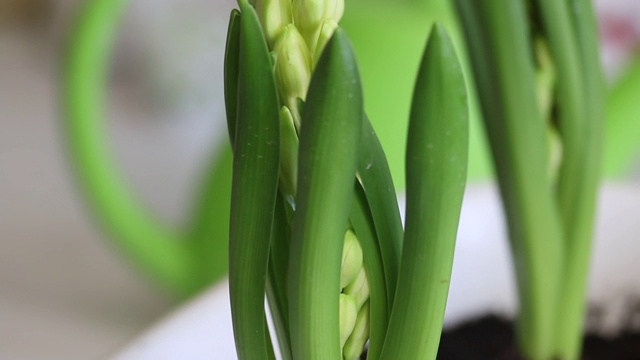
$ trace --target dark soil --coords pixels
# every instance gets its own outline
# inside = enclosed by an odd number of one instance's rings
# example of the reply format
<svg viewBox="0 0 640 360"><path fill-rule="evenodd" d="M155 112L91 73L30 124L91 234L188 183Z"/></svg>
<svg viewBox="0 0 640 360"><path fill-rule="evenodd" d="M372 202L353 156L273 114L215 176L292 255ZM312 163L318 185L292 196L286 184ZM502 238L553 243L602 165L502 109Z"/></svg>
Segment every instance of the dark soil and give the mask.
<svg viewBox="0 0 640 360"><path fill-rule="evenodd" d="M444 332L442 337L437 359L442 360L521 360L516 350L513 327L512 322L493 316L489 316L465 323L457 327ZM640 360L640 333L624 333L610 339L588 334L584 341L583 360Z"/></svg>

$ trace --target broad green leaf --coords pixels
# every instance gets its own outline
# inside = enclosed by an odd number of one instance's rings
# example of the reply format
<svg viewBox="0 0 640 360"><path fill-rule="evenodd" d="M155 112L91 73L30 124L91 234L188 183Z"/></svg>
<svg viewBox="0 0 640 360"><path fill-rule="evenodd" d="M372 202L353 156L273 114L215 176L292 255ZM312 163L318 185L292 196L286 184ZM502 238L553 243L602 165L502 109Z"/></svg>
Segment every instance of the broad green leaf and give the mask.
<svg viewBox="0 0 640 360"><path fill-rule="evenodd" d="M388 305L391 306L395 292L399 268L403 231L401 219L394 185L384 151L368 118L364 117L358 166L358 177L366 195L367 203L372 215L383 264L388 297Z"/></svg>
<svg viewBox="0 0 640 360"><path fill-rule="evenodd" d="M241 12L238 63L239 67L238 76L237 118L236 122L230 219L229 284L235 341L239 359L274 359L266 323L264 301L271 234L277 191L279 168L280 122L278 101L269 52L253 7L246 1L240 1Z"/></svg>
<svg viewBox="0 0 640 360"><path fill-rule="evenodd" d="M431 32L418 74L411 111L406 159L407 191L406 223L399 279L381 359L435 359L441 334L451 274L456 237L467 173L468 145L468 100L462 70L450 40L442 26L436 24Z"/></svg>
<svg viewBox="0 0 640 360"><path fill-rule="evenodd" d="M296 201L296 213L293 220L289 270L289 292L290 324L293 357L297 359L314 360L339 359L341 355L339 332L339 313L340 269L344 236L347 226L352 200L363 114L363 104L361 86L355 59L348 40L342 30L337 30L325 49L312 78L302 117L298 173L298 193Z"/></svg>
<svg viewBox="0 0 640 360"><path fill-rule="evenodd" d="M389 298L387 286L385 280L383 261L379 246L379 240L376 235L374 221L370 211L366 196L361 185L358 183L355 188L355 197L353 207L351 211L350 218L351 224L357 236L363 251L365 267L369 284L370 292L370 341L368 351L368 359L376 359L379 357L387 330L390 312Z"/></svg>

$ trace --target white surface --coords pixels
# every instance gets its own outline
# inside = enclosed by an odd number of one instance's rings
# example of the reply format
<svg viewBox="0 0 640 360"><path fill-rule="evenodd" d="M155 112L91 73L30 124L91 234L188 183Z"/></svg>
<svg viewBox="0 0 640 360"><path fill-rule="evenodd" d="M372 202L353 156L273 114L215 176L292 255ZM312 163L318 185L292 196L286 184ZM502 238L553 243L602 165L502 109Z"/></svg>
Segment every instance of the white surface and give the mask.
<svg viewBox="0 0 640 360"><path fill-rule="evenodd" d="M186 359L194 360L203 359L223 359L228 360L236 357L233 339L228 288L228 281L217 285L185 306L177 312L161 322L151 331L140 338L129 349L114 357L114 360L153 360Z"/></svg>
<svg viewBox="0 0 640 360"><path fill-rule="evenodd" d="M505 236L504 224L496 190L490 186L471 186L465 196L452 277L449 299L445 320L447 326L454 325L463 319L487 313L511 315L515 312L516 304L510 258ZM589 301L592 307L598 309L599 318L592 319L592 325L603 331L613 332L626 323L629 316L627 305L640 299L640 278L637 271L640 260L640 223L637 216L640 212L640 185L607 185L601 193L601 205L598 217L597 232L589 294ZM207 359L226 360L235 358L227 283L215 287L202 296L160 323L122 352L116 359L122 360L183 359Z"/></svg>

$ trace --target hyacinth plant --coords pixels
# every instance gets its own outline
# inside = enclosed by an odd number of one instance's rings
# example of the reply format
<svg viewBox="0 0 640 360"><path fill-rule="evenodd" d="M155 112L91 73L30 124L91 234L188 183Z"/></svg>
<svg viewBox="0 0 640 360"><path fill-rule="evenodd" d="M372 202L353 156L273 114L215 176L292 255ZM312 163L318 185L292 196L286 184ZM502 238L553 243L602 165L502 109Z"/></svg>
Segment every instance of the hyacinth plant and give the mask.
<svg viewBox="0 0 640 360"><path fill-rule="evenodd" d="M460 66L445 30L440 26L433 27L416 80L406 156L407 186L406 228L402 226L394 187L383 150L365 113L358 67L346 34L338 25L344 10L344 0L239 0L239 9L231 12L225 60L225 97L229 132L234 156L230 222L229 265L231 306L237 353L240 359L269 359L275 356L273 337L277 338L279 352L284 359L358 359L368 341L368 359L435 359L442 327L462 198L466 180L468 141L468 113L466 89ZM275 333L270 332L266 322L265 295L273 318Z"/></svg>
<svg viewBox="0 0 640 360"><path fill-rule="evenodd" d="M457 0L456 4L464 29L487 132L490 142L508 223L520 299L520 312L518 332L520 351L525 358L534 360L579 359L581 349L585 307L585 293L601 159L604 118L604 90L599 59L595 18L590 0L562 0L483 1Z"/></svg>

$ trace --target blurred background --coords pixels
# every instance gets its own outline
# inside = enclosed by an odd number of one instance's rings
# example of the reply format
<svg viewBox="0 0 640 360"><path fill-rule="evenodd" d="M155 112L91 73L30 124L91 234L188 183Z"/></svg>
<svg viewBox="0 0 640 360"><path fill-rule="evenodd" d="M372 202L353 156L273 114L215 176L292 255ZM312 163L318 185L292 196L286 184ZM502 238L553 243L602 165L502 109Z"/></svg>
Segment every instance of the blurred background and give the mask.
<svg viewBox="0 0 640 360"><path fill-rule="evenodd" d="M100 231L78 191L67 156L59 106L61 66L66 42L76 14L83 4L81 0L0 0L0 359L91 359L108 357L178 305L180 301L139 274ZM222 91L222 63L229 10L234 6L234 0L131 0L118 34L111 61L107 124L109 145L126 180L140 200L164 221L177 226L185 221L194 196L194 186L210 156L223 146L226 138ZM629 71L632 61L640 52L640 2L636 0L597 0L603 52L608 80L612 87ZM610 164L609 178L638 184L640 177L640 153L627 151ZM359 23L374 13L363 12L353 16L353 9L365 0L348 0L345 26L352 28L356 50L362 62L368 44ZM362 69L366 90L372 92L388 79L374 79L377 65L364 63ZM472 175L472 181L483 182L489 179L490 168L480 160ZM405 148L392 137L382 137L383 144L393 156ZM629 120L640 124L640 113L629 114ZM394 7L396 2L387 2L375 8ZM397 184L402 176L394 173ZM418 37L418 44L425 38L424 34Z"/></svg>

